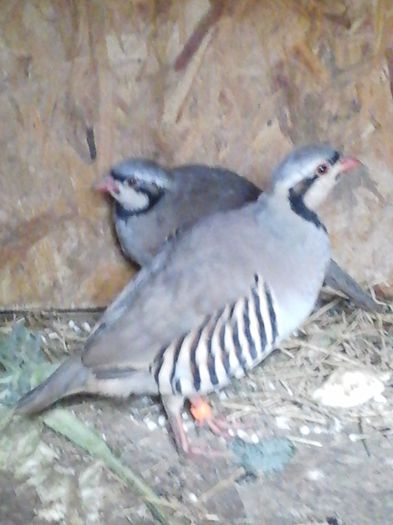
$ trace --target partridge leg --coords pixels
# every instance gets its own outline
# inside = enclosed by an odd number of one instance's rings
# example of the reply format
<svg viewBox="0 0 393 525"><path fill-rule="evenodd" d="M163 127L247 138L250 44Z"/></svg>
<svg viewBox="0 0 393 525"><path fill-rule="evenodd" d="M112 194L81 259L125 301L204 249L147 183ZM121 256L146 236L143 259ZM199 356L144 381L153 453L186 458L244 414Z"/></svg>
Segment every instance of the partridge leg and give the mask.
<svg viewBox="0 0 393 525"><path fill-rule="evenodd" d="M178 450L188 454L190 450L190 445L184 429L181 414L184 403L184 398L180 396L162 396L161 399L168 418L169 426L172 431L175 443Z"/></svg>
<svg viewBox="0 0 393 525"><path fill-rule="evenodd" d="M171 430L172 430L177 449L187 455L193 455L204 456L208 455L215 456L227 456L227 453L219 451L213 451L204 449L199 447L191 446L183 427L183 422L180 414L184 404L184 398L179 396L162 396L162 402L166 412Z"/></svg>

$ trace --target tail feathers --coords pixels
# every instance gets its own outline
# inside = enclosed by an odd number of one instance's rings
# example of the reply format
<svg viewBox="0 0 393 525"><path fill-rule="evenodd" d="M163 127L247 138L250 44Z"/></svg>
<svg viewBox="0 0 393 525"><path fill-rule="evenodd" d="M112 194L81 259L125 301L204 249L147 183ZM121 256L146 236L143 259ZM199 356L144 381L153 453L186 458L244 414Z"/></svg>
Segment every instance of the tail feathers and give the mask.
<svg viewBox="0 0 393 525"><path fill-rule="evenodd" d="M382 310L381 306L368 293L364 291L358 283L347 273L333 260L331 260L325 277L325 283L329 286L344 293L355 305L367 311L374 312L379 312Z"/></svg>
<svg viewBox="0 0 393 525"><path fill-rule="evenodd" d="M15 412L19 414L33 414L41 411L48 407L60 399L69 395L81 392L85 390L88 378L90 374L88 370L82 363L80 357L74 357L67 360L51 375L43 382L20 399L15 408Z"/></svg>

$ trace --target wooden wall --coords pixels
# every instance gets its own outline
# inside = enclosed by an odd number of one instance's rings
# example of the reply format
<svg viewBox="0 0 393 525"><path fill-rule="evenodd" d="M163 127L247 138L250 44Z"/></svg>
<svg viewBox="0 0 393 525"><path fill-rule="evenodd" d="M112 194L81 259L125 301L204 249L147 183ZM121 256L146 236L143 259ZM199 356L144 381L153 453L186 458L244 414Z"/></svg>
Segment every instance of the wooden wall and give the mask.
<svg viewBox="0 0 393 525"><path fill-rule="evenodd" d="M3 2L0 12L0 141L0 307L79 307L106 304L135 271L121 257L110 229L108 204L90 188L112 164L125 156L144 155L171 164L199 161L228 166L262 186L272 166L295 144L318 140L329 141L360 158L369 168L341 184L322 212L331 233L337 259L363 283L382 286L385 292L393 291L393 3L389 0L240 0L226 1L190 0L166 1L10 0Z"/></svg>

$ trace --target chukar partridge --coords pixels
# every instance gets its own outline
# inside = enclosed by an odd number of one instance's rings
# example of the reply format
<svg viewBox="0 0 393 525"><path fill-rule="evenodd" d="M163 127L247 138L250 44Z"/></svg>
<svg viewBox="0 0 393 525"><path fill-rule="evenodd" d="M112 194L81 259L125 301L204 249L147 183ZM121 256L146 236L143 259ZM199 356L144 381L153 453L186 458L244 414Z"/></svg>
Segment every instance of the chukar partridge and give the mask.
<svg viewBox="0 0 393 525"><path fill-rule="evenodd" d="M132 394L160 394L178 447L188 452L190 447L182 426L181 409L185 400L214 391L228 384L234 376L239 378L266 358L279 343L297 329L314 308L330 259L330 247L327 231L308 201L309 192L323 196L333 187L339 175L352 169L358 164L358 160L343 157L330 146L312 145L294 150L278 166L273 175L271 188L254 202L239 209L213 214L169 241L149 265L145 266L108 309L89 338L82 353L69 358L47 379L21 399L16 408L17 413L31 414L42 410L63 397L82 392L112 396L128 396Z"/></svg>
<svg viewBox="0 0 393 525"><path fill-rule="evenodd" d="M149 263L158 252L166 240L176 232L187 229L203 218L215 213L238 208L257 199L261 192L259 188L246 179L229 170L203 165L188 165L167 169L150 160L134 158L129 159L114 166L109 174L96 187L112 196L115 202L113 214L115 228L120 245L125 256L142 266ZM332 259L325 277L325 284L343 293L359 307L371 311L378 310L378 304L360 286L360 285ZM321 197L311 192L308 198L315 209Z"/></svg>

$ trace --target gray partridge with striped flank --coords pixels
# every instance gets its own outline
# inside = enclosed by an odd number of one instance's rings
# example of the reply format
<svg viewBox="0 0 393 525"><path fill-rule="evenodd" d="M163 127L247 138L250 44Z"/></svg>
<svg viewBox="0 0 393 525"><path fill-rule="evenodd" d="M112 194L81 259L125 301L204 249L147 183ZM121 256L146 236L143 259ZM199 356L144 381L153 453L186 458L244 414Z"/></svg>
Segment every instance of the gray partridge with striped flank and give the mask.
<svg viewBox="0 0 393 525"><path fill-rule="evenodd" d="M343 157L330 146L312 145L292 151L277 167L272 178L271 188L256 201L241 208L212 215L170 240L162 250L123 291L103 315L80 355L69 358L45 381L22 398L16 408L17 412L29 414L42 410L63 397L82 392L112 396L127 396L131 394L160 394L178 447L187 452L190 448L182 427L180 412L185 399L209 393L228 384L233 377L240 377L259 363L284 339L300 326L314 308L330 258L330 246L326 230L308 201L311 189L315 197L323 197L334 185L339 175L354 168L358 163L355 159Z"/></svg>

